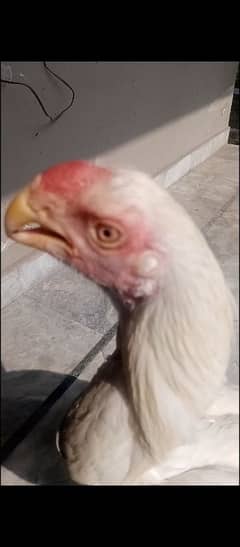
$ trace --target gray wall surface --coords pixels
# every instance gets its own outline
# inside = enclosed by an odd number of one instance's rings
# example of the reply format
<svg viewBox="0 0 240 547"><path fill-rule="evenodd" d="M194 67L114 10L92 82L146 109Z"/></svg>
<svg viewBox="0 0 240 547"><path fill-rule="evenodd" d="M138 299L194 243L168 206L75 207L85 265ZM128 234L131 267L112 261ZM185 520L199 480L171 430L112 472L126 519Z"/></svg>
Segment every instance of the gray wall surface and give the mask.
<svg viewBox="0 0 240 547"><path fill-rule="evenodd" d="M46 118L31 92L22 86L2 85L2 194L4 198L29 181L34 174L57 162L75 159L100 159L124 166L135 167L154 174L167 167L228 127L237 62L208 62L146 63L117 62L113 63L49 62L50 67L71 84L77 94L73 106L57 121L52 123ZM71 91L46 72L41 62L5 62L11 65L13 79L33 85L50 113L56 113L66 106L71 96Z"/></svg>

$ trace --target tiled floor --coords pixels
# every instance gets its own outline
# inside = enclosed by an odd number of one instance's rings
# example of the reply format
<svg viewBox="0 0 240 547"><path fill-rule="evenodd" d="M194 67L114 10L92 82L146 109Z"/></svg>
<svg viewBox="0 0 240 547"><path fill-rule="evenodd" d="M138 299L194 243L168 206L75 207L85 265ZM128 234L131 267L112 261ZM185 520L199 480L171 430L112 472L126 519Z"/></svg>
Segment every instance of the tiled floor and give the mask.
<svg viewBox="0 0 240 547"><path fill-rule="evenodd" d="M2 484L8 485L33 484L63 484L68 482L55 446L55 431L67 408L107 355L113 352L116 313L106 295L97 287L67 267L61 265L43 280L35 283L29 290L9 304L2 313L2 391L3 395L2 410L2 428L5 460L2 469ZM190 213L204 233L222 266L234 296L238 300L238 201L237 192L238 146L226 145L214 155L176 183L169 190ZM228 373L229 381L238 383L238 345L236 341ZM236 340L238 328L238 309L236 319ZM79 376L73 383L73 376Z"/></svg>

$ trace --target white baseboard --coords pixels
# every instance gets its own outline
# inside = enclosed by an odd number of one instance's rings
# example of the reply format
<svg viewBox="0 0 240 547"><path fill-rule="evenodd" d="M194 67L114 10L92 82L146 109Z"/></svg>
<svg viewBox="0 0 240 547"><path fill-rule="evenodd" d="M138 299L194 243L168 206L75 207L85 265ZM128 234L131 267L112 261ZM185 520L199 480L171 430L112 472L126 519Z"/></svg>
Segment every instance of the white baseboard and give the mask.
<svg viewBox="0 0 240 547"><path fill-rule="evenodd" d="M27 290L35 281L43 279L52 269L58 267L58 262L45 253L35 252L31 249L27 252L25 246L21 255L19 245L17 250L18 260L8 268L7 257L8 250L11 248L11 254L14 254L14 242L7 240L7 244L2 248L2 262L6 264L6 268L3 267L1 287L2 286L1 308L5 307ZM228 142L229 128L211 139L163 171L154 176L157 183L163 187L166 188L188 173L192 169L204 161ZM4 258L5 253L6 261Z"/></svg>
<svg viewBox="0 0 240 547"><path fill-rule="evenodd" d="M213 154L219 149L227 143L230 129L229 126L226 130L215 136L205 143L200 146L166 169L155 176L155 179L162 187L167 188L172 184L185 175L192 169L200 164Z"/></svg>

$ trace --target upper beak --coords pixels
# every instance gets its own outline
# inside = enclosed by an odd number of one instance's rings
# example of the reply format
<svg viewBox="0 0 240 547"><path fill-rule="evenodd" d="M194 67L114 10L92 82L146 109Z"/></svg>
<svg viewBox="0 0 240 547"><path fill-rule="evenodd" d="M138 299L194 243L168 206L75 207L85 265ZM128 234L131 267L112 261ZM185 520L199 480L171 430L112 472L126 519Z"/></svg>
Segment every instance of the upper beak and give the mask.
<svg viewBox="0 0 240 547"><path fill-rule="evenodd" d="M45 217L43 222L43 216L40 210L36 212L32 208L30 204L30 187L27 187L17 194L15 198L10 202L5 215L5 229L8 237L18 242L63 258L70 252L70 247L68 243L56 228L55 223ZM37 229L27 225L32 224L38 225Z"/></svg>
<svg viewBox="0 0 240 547"><path fill-rule="evenodd" d="M15 197L10 203L7 209L5 216L5 227L6 233L10 238L15 239L19 234L19 230L23 229L23 227L29 223L37 222L36 215L28 205L29 191L27 187Z"/></svg>

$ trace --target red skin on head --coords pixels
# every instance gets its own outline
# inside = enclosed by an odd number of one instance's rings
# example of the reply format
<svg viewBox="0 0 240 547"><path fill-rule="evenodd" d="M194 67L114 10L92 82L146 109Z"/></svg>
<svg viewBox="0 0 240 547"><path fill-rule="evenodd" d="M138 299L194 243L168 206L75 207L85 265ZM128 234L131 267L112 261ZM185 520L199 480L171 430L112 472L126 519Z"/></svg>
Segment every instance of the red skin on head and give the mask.
<svg viewBox="0 0 240 547"><path fill-rule="evenodd" d="M70 193L74 195L83 188L93 183L97 182L110 180L112 174L110 170L84 161L73 161L56 165L43 172L41 176L41 187L44 191L57 194L63 196L70 197Z"/></svg>
<svg viewBox="0 0 240 547"><path fill-rule="evenodd" d="M80 204L77 199L79 193L96 183L111 181L112 175L111 170L90 163L85 161L73 161L59 164L49 168L40 175L40 179L36 181L36 188L33 184L33 191L37 193L38 202L40 203L45 194L51 194L61 198L69 204L75 203L79 203L79 217L86 220L91 217L91 212ZM122 255L140 251L148 245L148 241L150 237L147 229L144 225L143 217L137 215L134 224L128 223L125 214L122 219L120 215L116 218L111 218L111 214L104 218L95 218L96 221L110 223L117 225L124 230L125 226L130 237L127 238L126 244L117 250L117 254ZM76 233L78 229L76 215L75 219L76 227ZM69 223L74 221L69 219Z"/></svg>
<svg viewBox="0 0 240 547"><path fill-rule="evenodd" d="M138 257L143 253L150 250L154 253L152 232L141 214L135 208L119 211L117 216L111 217L111 208L106 207L106 216L98 216L98 212L89 210L81 200L80 193L96 183L96 192L98 183L111 181L113 174L111 170L83 161L74 161L56 165L43 172L35 180L32 186L33 194L33 200L39 209L50 211L52 218L56 222L60 221L61 234L67 236L67 240L71 242L74 253L65 259L80 271L98 283L107 287L112 287L116 289L128 300L138 295L143 295L143 289L139 290L139 283L142 283L138 268ZM90 239L87 231L89 222L98 222L119 228L127 236L119 247L110 249L103 249ZM81 241L86 243L79 246Z"/></svg>
<svg viewBox="0 0 240 547"><path fill-rule="evenodd" d="M97 166L86 161L73 161L59 164L49 168L41 174L41 178L37 184L40 192L40 196L45 194L53 194L57 197L61 197L65 201L71 204L72 202L76 203L78 194L86 189L93 184L97 183L110 181L112 177L112 171L103 167ZM151 237L142 217L137 215L134 224L128 223L125 215L118 217L117 222L118 226L126 229L129 236L126 242L122 247L117 249L116 254L123 256L132 253L137 253L151 246ZM91 216L91 212L80 205L79 214L83 220ZM101 221L116 224L116 219L108 215L106 218L95 219ZM79 229L76 223L76 232Z"/></svg>

